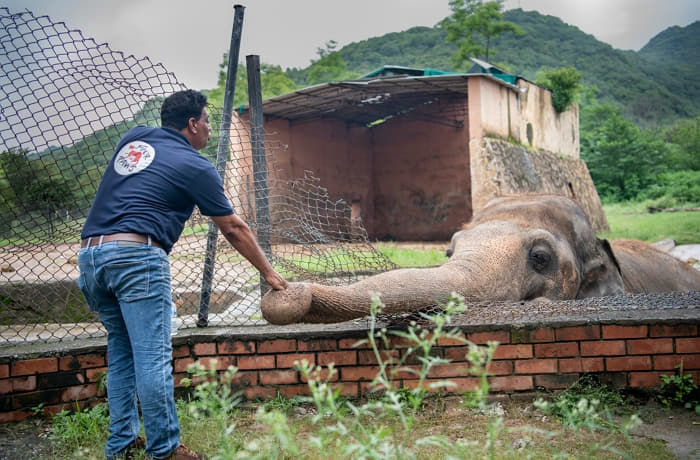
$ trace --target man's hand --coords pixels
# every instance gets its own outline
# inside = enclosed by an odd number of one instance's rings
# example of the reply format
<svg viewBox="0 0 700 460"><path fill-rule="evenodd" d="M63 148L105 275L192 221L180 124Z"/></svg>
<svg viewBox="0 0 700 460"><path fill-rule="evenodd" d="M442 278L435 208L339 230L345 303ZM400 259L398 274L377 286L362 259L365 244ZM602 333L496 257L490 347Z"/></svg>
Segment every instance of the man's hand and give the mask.
<svg viewBox="0 0 700 460"><path fill-rule="evenodd" d="M273 270L272 274L265 274L264 277L266 282L272 289L277 290L285 290L288 286L288 282L283 278L277 272Z"/></svg>

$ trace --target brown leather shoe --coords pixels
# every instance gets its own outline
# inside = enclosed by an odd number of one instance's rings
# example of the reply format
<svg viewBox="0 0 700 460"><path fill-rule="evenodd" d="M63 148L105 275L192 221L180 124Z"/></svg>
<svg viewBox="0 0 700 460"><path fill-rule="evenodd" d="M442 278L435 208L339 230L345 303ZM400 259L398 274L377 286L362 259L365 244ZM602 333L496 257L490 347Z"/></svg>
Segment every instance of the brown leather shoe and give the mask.
<svg viewBox="0 0 700 460"><path fill-rule="evenodd" d="M180 444L171 454L165 457L161 457L153 460L205 460L209 457L203 454L199 454L186 447L184 444Z"/></svg>

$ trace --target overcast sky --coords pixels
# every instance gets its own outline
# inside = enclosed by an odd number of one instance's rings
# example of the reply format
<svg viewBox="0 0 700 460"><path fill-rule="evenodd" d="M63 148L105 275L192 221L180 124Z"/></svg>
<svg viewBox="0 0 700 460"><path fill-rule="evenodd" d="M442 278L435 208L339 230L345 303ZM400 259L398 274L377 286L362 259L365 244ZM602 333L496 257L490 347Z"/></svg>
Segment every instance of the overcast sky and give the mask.
<svg viewBox="0 0 700 460"><path fill-rule="evenodd" d="M230 42L235 2L245 6L240 62L249 54L259 55L261 62L289 67L305 68L330 39L337 41L340 46L392 32L399 32L418 25L433 26L450 13L448 0L257 0L231 2L218 0L0 0L0 6L8 7L13 12L28 9L37 16L48 15L55 21L63 21L70 29L80 29L86 37L94 38L98 43L107 42L112 49L139 57L148 56L155 62L160 62L182 82L192 88L207 89L216 86L218 66ZM700 0L505 0L506 9L519 7L558 17L618 49L638 50L654 36L669 26L685 26L700 19Z"/></svg>

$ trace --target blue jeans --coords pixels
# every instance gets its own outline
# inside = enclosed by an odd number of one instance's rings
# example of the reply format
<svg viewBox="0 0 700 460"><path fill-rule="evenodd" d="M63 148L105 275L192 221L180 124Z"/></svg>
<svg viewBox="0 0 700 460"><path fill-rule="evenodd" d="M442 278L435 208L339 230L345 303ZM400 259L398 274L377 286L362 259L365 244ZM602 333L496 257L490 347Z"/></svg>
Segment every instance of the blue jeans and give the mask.
<svg viewBox="0 0 700 460"><path fill-rule="evenodd" d="M97 312L100 320L108 332L107 342L108 362L107 390L110 419L109 436L105 448L107 459L113 458L133 442L139 431L137 396L140 403L147 441L146 454L150 457L161 457L169 454L179 446L180 429L175 404L172 371L172 348L170 332L171 302L170 268L167 254L162 249L146 244L126 242L109 242L80 249L78 260L80 271L79 286L92 310Z"/></svg>

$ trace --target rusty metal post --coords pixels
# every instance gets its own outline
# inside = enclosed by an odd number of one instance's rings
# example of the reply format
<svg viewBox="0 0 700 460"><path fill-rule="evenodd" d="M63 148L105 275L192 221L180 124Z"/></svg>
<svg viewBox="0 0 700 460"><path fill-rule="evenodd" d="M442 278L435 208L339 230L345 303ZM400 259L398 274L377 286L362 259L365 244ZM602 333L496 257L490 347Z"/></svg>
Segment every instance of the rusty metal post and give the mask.
<svg viewBox="0 0 700 460"><path fill-rule="evenodd" d="M216 161L216 168L223 180L227 162L229 158L230 134L237 70L243 24L244 6L240 5L234 5L234 20L228 56L227 78L225 89L223 110L220 128ZM198 327L206 327L208 323L208 314L211 297L213 276L217 247L218 227L210 220L207 237L206 252L204 264L198 318L196 323Z"/></svg>
<svg viewBox="0 0 700 460"><path fill-rule="evenodd" d="M271 256L270 233L270 221L267 180L267 169L263 120L259 55L247 55L246 60L250 114L250 126L253 162L253 173L255 192L257 235L258 243L269 260ZM262 297L267 289L267 284L260 274L260 293Z"/></svg>

